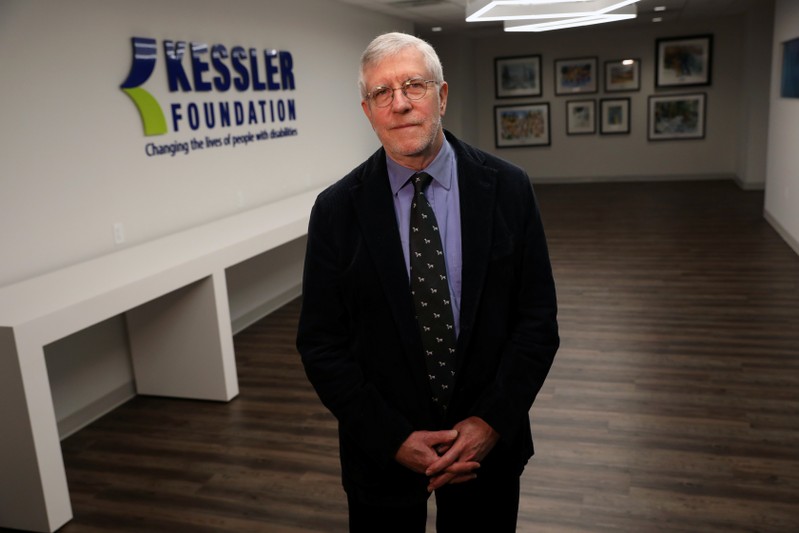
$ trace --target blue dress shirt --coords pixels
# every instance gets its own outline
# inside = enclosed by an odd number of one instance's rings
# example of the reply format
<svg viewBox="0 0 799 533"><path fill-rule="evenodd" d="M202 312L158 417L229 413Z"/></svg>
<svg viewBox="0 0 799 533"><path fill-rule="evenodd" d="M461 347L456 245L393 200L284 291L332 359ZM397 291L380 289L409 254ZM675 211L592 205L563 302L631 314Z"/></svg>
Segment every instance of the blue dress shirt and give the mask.
<svg viewBox="0 0 799 533"><path fill-rule="evenodd" d="M462 258L460 208L456 158L453 150L446 139L441 149L429 166L422 170L431 175L433 179L425 192L427 198L434 212L438 223L445 254L445 260L456 332L459 333L462 272ZM410 207L414 192L413 186L409 180L416 171L403 166L387 157L388 172L406 265L406 269L410 274L409 243L409 227Z"/></svg>

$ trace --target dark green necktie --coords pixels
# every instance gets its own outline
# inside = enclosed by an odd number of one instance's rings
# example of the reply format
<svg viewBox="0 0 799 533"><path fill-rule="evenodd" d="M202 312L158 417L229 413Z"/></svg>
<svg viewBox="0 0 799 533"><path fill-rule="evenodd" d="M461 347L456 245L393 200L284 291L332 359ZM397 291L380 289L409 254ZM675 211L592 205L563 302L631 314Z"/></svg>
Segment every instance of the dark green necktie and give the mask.
<svg viewBox="0 0 799 533"><path fill-rule="evenodd" d="M418 173L411 178L415 192L411 207L409 243L411 287L428 370L428 377L431 388L433 401L438 405L442 412L446 410L453 391L455 371L455 351L456 337L443 247L435 215L423 192L433 178L427 173Z"/></svg>

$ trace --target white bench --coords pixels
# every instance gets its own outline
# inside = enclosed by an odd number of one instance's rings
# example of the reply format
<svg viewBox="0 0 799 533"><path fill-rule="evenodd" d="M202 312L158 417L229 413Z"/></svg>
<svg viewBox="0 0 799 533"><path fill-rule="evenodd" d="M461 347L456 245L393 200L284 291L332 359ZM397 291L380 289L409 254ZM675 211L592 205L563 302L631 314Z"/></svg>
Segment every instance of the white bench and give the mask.
<svg viewBox="0 0 799 533"><path fill-rule="evenodd" d="M52 532L73 518L44 353L44 346L121 313L126 316L137 394L228 401L238 395L238 388L225 274L227 268L305 235L310 209L320 190L315 190L24 281L0 288L0 527Z"/></svg>

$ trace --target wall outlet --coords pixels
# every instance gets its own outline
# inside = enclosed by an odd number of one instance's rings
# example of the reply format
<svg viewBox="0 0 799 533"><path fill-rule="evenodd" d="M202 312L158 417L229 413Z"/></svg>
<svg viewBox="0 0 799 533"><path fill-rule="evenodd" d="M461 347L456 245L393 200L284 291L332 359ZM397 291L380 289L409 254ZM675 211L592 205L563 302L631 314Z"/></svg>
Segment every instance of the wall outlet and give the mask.
<svg viewBox="0 0 799 533"><path fill-rule="evenodd" d="M118 222L113 224L114 242L118 245L124 243L125 240L124 227L122 223Z"/></svg>

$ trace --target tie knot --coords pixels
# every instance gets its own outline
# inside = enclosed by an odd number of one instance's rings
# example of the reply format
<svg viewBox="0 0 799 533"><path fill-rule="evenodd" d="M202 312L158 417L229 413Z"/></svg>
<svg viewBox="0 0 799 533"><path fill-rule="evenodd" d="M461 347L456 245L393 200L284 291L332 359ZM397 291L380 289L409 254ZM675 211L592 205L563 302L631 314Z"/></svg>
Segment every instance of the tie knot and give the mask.
<svg viewBox="0 0 799 533"><path fill-rule="evenodd" d="M419 194L423 191L432 180L432 176L424 172L419 172L414 175L411 179L416 193Z"/></svg>

